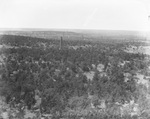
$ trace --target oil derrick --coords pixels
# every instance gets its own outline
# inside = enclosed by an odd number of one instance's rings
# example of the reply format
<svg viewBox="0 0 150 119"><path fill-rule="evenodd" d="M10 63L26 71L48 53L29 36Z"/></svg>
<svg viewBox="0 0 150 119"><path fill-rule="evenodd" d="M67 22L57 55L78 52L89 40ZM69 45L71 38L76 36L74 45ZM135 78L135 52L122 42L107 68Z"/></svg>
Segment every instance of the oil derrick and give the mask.
<svg viewBox="0 0 150 119"><path fill-rule="evenodd" d="M82 36L82 40L86 40L83 34Z"/></svg>
<svg viewBox="0 0 150 119"><path fill-rule="evenodd" d="M60 51L62 49L63 45L63 37L61 35L60 44Z"/></svg>

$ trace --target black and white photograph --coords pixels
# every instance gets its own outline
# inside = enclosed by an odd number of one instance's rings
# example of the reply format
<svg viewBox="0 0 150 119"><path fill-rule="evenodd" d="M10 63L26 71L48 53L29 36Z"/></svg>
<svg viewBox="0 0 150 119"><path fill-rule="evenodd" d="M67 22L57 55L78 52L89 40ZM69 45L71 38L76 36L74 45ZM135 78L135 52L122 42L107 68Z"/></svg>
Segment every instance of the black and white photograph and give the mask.
<svg viewBox="0 0 150 119"><path fill-rule="evenodd" d="M0 0L0 119L150 119L150 0Z"/></svg>

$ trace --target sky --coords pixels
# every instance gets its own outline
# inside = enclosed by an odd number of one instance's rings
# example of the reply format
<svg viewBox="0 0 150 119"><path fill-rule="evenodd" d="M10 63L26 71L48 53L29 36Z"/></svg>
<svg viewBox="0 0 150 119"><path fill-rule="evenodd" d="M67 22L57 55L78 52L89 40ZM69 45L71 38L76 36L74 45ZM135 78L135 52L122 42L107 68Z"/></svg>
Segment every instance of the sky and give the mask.
<svg viewBox="0 0 150 119"><path fill-rule="evenodd" d="M143 30L150 31L150 17L148 20L148 16L150 16L150 0L0 0L0 28L42 28L69 29L95 29L118 30L136 30L140 31Z"/></svg>

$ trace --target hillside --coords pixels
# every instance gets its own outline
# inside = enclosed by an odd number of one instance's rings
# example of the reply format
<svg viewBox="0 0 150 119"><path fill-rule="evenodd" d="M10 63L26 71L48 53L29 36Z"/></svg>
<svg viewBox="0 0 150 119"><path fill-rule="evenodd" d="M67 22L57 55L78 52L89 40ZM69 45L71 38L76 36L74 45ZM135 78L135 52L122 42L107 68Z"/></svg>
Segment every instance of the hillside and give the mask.
<svg viewBox="0 0 150 119"><path fill-rule="evenodd" d="M139 52L134 52L140 47L144 46L145 44L141 42L125 42L118 42L118 40L113 40L113 42L109 44L110 39L106 42L99 37L95 42L84 40L73 40L73 38L69 39L64 38L61 48L60 45L60 41L52 38L45 38L46 34L60 34L63 32L58 32L46 31L48 32L39 31L29 32L33 36L25 35L22 36L21 32L24 34L28 34L28 32L21 31L18 32L14 31L0 36L0 57L1 77L0 75L1 102L0 113L2 117L10 117L13 119L19 118L20 119L26 119L29 117L49 119L55 118L76 119L103 119L107 118L112 119L123 119L127 118L130 119L149 118L149 102L150 66L149 55ZM33 35L43 34L44 38ZM66 34L73 34L78 35L78 33L70 32ZM134 48L133 52L129 52Z"/></svg>

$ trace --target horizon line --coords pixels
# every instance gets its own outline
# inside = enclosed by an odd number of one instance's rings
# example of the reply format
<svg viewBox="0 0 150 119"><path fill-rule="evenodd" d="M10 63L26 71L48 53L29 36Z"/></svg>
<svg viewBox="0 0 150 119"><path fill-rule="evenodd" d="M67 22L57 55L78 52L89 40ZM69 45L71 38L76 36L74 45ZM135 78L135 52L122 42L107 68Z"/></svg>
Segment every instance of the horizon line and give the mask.
<svg viewBox="0 0 150 119"><path fill-rule="evenodd" d="M45 31L52 30L56 31L54 30L59 31L61 31L64 30L62 31L69 30L71 31L72 30L83 30L87 31L85 30L90 31L90 30L93 31L91 30L96 31L124 31L139 32L150 32L150 31L146 30L134 30L120 29L101 29L87 28L89 29L81 28L0 28L0 31L10 31L8 30L13 31L15 30L20 31L26 31L24 30L33 31L43 31L41 30Z"/></svg>

